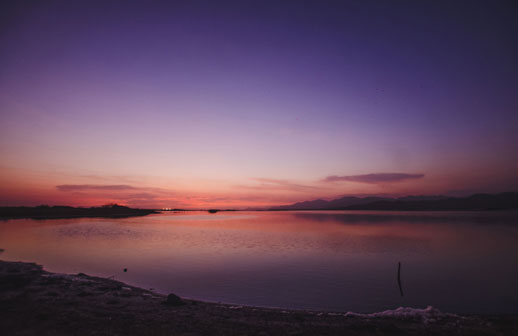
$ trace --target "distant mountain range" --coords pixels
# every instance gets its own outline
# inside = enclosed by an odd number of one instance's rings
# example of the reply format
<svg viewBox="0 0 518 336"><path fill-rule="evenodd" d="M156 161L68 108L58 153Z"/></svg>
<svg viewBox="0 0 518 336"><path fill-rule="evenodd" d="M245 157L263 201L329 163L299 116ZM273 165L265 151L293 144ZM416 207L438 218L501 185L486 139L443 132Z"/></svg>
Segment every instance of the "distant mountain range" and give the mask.
<svg viewBox="0 0 518 336"><path fill-rule="evenodd" d="M328 201L320 199L309 201L299 202L294 204L270 208L270 210L404 210L427 211L454 210L518 210L518 192L508 192L496 194L477 194L466 197L428 196L409 196L397 198L373 197L344 197Z"/></svg>

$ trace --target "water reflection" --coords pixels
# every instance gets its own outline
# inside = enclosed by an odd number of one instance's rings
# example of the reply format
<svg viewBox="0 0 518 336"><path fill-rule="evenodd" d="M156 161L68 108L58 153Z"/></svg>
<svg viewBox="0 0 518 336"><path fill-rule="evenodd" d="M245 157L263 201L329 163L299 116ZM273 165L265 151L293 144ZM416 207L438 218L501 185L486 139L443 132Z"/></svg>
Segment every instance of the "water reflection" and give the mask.
<svg viewBox="0 0 518 336"><path fill-rule="evenodd" d="M518 288L514 280L518 274L517 247L518 230L516 213L486 213L276 212L195 213L186 212L121 219L8 220L0 222L0 247L5 249L1 259L33 261L43 264L49 271L66 272L82 272L102 276L114 276L118 279L165 293L174 292L182 296L206 300L266 306L367 312L402 306L420 306L433 305L444 310L456 312L517 312ZM396 274L399 260L403 265L402 279L405 287L405 297L400 296Z"/></svg>

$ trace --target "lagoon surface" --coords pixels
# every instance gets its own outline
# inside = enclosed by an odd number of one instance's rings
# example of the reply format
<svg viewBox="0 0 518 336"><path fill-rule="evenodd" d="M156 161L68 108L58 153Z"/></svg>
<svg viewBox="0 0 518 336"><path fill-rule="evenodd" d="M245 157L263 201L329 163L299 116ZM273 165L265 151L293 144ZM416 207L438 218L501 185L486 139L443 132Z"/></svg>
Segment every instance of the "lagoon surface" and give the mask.
<svg viewBox="0 0 518 336"><path fill-rule="evenodd" d="M316 310L370 312L396 308L400 306L423 307L431 305L443 311L459 313L518 313L518 212L415 212L317 211L251 212L219 212L215 214L204 212L168 212L140 217L117 219L91 218L43 220L20 219L0 221L0 248L6 249L0 256L3 260L37 262L50 272L79 273L113 278L127 283L166 294L173 293L183 297L208 301L260 306ZM404 293L401 298L397 281L397 263L402 262L401 277Z"/></svg>

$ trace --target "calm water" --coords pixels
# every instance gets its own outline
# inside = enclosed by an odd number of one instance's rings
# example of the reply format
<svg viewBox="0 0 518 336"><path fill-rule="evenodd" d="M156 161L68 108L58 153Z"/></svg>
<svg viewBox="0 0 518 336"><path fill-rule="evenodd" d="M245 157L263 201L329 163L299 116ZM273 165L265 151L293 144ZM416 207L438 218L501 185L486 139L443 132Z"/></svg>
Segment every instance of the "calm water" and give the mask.
<svg viewBox="0 0 518 336"><path fill-rule="evenodd" d="M4 260L34 261L43 265L48 271L72 273L82 272L99 276L113 276L119 280L163 293L172 292L184 297L210 301L263 306L340 311L372 312L403 306L424 307L430 304L444 311L464 313L474 312L487 313L518 312L518 213L506 213L316 212L237 212L210 214L203 212L168 213L125 219L0 220L0 247L5 249L0 258ZM405 296L401 298L397 284L397 264L402 261L402 280Z"/></svg>

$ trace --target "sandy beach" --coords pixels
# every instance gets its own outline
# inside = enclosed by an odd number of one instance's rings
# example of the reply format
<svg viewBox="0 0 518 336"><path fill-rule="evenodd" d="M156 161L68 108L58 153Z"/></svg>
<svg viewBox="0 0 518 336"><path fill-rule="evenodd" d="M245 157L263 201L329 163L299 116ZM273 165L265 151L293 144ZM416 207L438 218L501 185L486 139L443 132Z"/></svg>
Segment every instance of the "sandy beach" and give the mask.
<svg viewBox="0 0 518 336"><path fill-rule="evenodd" d="M273 309L204 302L180 299L174 296L169 297L110 279L95 277L80 273L74 275L50 273L43 270L42 266L30 263L0 261L0 329L7 335L510 335L518 333L518 315L476 315L462 316L441 312L431 307L424 309L414 309L406 308L371 314L341 313Z"/></svg>

